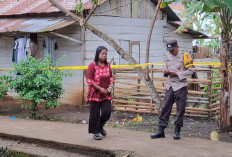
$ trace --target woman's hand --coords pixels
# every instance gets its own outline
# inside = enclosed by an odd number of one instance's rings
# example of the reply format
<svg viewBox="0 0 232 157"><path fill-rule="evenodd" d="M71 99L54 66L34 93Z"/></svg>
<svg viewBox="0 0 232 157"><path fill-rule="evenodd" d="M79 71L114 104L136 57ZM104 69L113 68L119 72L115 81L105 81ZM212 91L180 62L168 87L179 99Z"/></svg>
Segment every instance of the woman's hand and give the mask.
<svg viewBox="0 0 232 157"><path fill-rule="evenodd" d="M113 85L111 83L107 89L107 90L109 94L112 90Z"/></svg>
<svg viewBox="0 0 232 157"><path fill-rule="evenodd" d="M108 91L105 89L100 87L99 89L98 89L100 93L105 94L107 94Z"/></svg>

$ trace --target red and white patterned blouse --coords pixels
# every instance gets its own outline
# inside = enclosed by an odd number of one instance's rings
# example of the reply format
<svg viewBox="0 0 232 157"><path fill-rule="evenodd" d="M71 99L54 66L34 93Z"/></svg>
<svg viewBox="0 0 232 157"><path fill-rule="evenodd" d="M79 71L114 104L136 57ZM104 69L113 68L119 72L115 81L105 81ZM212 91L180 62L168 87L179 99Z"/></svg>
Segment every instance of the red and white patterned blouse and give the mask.
<svg viewBox="0 0 232 157"><path fill-rule="evenodd" d="M97 89L93 88L92 84L94 83L99 86L105 89L106 89L109 87L110 83L113 83L112 70L111 72L110 64L106 65L103 67L100 66L95 64L95 62L93 62L89 64L86 77L87 84L89 85L88 95L87 96L86 101L96 101L98 102L106 100L112 100L111 92L106 94L102 93L100 93Z"/></svg>

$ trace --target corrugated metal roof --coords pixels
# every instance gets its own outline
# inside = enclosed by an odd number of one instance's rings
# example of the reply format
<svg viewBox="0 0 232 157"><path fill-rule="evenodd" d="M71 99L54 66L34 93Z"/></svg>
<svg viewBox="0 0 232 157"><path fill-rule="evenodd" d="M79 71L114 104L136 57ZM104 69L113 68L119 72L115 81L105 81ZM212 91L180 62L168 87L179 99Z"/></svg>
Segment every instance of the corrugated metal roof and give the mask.
<svg viewBox="0 0 232 157"><path fill-rule="evenodd" d="M0 15L16 15L34 13L45 13L60 12L56 7L52 6L50 2L47 0L19 0L21 1L13 0L2 0L0 3ZM78 2L77 0L56 0L56 1L67 9L70 10L74 10L74 8ZM92 7L92 2L91 4L89 0L80 0L83 2L85 10L86 9L88 9ZM103 0L99 3L102 3L106 1L107 0Z"/></svg>
<svg viewBox="0 0 232 157"><path fill-rule="evenodd" d="M195 37L202 38L207 38L208 36L203 33L199 32L189 28L185 28L187 29L183 32L188 33ZM168 21L168 23L176 27L177 28L183 23L179 21L177 21L179 22L175 21Z"/></svg>
<svg viewBox="0 0 232 157"><path fill-rule="evenodd" d="M175 21L182 21L180 19L169 6L166 7L161 9L163 12L167 14L167 16L168 20ZM156 6L158 4L158 0L153 0L151 1L155 3Z"/></svg>
<svg viewBox="0 0 232 157"><path fill-rule="evenodd" d="M63 18L40 18L36 17L38 18L4 18L0 19L0 33L11 32L25 32L36 33L52 31L66 26L74 23L75 21L70 19L70 18L65 17Z"/></svg>
<svg viewBox="0 0 232 157"><path fill-rule="evenodd" d="M185 11L185 7L180 3L176 3L174 2L169 5L169 6L172 10L177 11L183 13Z"/></svg>
<svg viewBox="0 0 232 157"><path fill-rule="evenodd" d="M168 6L176 13L176 14L181 20L182 21L186 20L185 19L183 16L184 10L185 12L185 7L180 3L173 3Z"/></svg>

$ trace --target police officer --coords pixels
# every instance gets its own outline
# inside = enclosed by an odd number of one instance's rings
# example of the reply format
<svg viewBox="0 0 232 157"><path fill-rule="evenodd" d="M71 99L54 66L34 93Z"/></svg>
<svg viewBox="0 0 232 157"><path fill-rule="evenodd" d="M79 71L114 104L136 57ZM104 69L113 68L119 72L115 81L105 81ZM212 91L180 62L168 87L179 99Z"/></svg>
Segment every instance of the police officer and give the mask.
<svg viewBox="0 0 232 157"><path fill-rule="evenodd" d="M176 40L171 40L166 43L167 47L167 51L169 51L169 52L166 57L165 65L165 69L163 70L164 76L168 77L168 81L167 81L165 98L162 106L162 110L159 117L159 124L158 122L159 127L158 131L150 136L152 139L159 138L164 138L165 136L164 130L168 125L169 118L171 113L174 102L176 102L177 108L175 126L175 130L173 138L176 140L180 140L180 134L181 128L183 125L183 119L184 117L187 98L187 83L186 78L191 76L193 73L192 61L188 53L183 53L179 52L179 47Z"/></svg>

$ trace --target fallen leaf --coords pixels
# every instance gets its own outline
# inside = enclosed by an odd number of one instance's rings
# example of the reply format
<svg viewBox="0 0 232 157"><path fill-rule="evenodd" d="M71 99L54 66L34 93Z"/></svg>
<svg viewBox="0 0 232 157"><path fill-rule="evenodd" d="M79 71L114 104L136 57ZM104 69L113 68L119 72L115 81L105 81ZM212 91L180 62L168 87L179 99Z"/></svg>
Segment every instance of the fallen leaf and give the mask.
<svg viewBox="0 0 232 157"><path fill-rule="evenodd" d="M219 136L217 132L216 131L212 131L210 135L210 139L213 141L218 141L219 140Z"/></svg>
<svg viewBox="0 0 232 157"><path fill-rule="evenodd" d="M140 116L138 116L131 121L135 122L141 122L143 118Z"/></svg>

